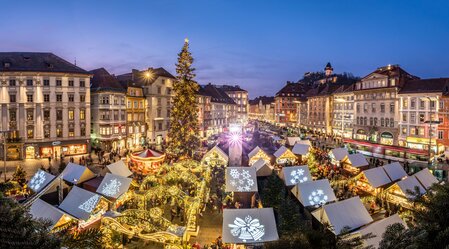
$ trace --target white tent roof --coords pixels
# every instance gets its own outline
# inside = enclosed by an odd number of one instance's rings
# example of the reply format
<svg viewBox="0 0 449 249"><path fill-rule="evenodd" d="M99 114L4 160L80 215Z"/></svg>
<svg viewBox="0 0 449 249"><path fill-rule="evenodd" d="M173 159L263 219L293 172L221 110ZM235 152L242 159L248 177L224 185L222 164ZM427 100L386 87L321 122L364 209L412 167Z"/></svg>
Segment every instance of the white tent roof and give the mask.
<svg viewBox="0 0 449 249"><path fill-rule="evenodd" d="M310 146L310 145L305 144L301 144L297 143L293 146L292 151L295 155L305 155L309 152Z"/></svg>
<svg viewBox="0 0 449 249"><path fill-rule="evenodd" d="M284 154L286 152L290 150L287 147L283 146L281 146L273 155L277 158L278 158Z"/></svg>
<svg viewBox="0 0 449 249"><path fill-rule="evenodd" d="M30 208L30 213L34 219L40 219L38 218L49 220L51 221L51 228L56 225L63 216L68 214L63 211L51 205L40 199L36 199Z"/></svg>
<svg viewBox="0 0 449 249"><path fill-rule="evenodd" d="M38 170L33 176L28 183L28 187L37 193L38 192L48 185L52 180L56 178L55 176L42 170Z"/></svg>
<svg viewBox="0 0 449 249"><path fill-rule="evenodd" d="M286 186L293 186L299 183L307 182L308 181L312 181L312 178L309 169L307 165L302 165L304 166L293 166L283 167L281 171L280 176L284 181Z"/></svg>
<svg viewBox="0 0 449 249"><path fill-rule="evenodd" d="M371 217L358 196L356 196L345 200L325 205L323 207L312 212L312 215L322 223L328 223L331 227L331 231L336 234L340 234L345 227L349 227L350 230L358 228L369 223L373 221L372 217Z"/></svg>
<svg viewBox="0 0 449 249"><path fill-rule="evenodd" d="M368 181L371 186L375 188L383 186L392 182L382 167L377 167L375 168L369 169L362 172L364 174Z"/></svg>
<svg viewBox="0 0 449 249"><path fill-rule="evenodd" d="M426 191L422 185L419 182L415 176L410 176L396 183L407 198L409 199L413 198L413 195L408 194L407 191L408 190L415 192L415 186L417 186L418 187L421 194L425 194L426 192Z"/></svg>
<svg viewBox="0 0 449 249"><path fill-rule="evenodd" d="M311 140L300 140L295 142L297 143L295 144L302 144L312 146L311 142L309 141Z"/></svg>
<svg viewBox="0 0 449 249"><path fill-rule="evenodd" d="M347 150L344 148L335 148L333 149L332 149L330 153L332 154L335 159L335 160L340 161L344 160L349 154Z"/></svg>
<svg viewBox="0 0 449 249"><path fill-rule="evenodd" d="M133 174L125 164L123 161L124 160L118 160L118 161L111 164L107 165L109 172L115 175L123 176L124 177L128 177L132 175Z"/></svg>
<svg viewBox="0 0 449 249"><path fill-rule="evenodd" d="M258 192L257 182L256 167L227 167L226 170L226 183L225 192Z"/></svg>
<svg viewBox="0 0 449 249"><path fill-rule="evenodd" d="M383 168L392 181L395 181L407 176L407 174L403 168L398 162L393 162L395 163L388 164L383 166Z"/></svg>
<svg viewBox="0 0 449 249"><path fill-rule="evenodd" d="M86 220L88 219L100 200L100 195L91 192L78 187L74 186L60 205L59 208L79 219Z"/></svg>
<svg viewBox="0 0 449 249"><path fill-rule="evenodd" d="M394 214L394 215L388 217L381 220L376 221L362 228L356 232L354 233L357 233L363 236L368 234L370 233L375 237L367 239L364 242L364 246L369 247L367 246L371 246L375 249L379 248L379 243L381 242L383 234L388 226L397 223L399 223L403 225L407 228L407 226L405 222L400 218L398 214Z"/></svg>
<svg viewBox="0 0 449 249"><path fill-rule="evenodd" d="M438 181L434 175L426 168L422 170L414 174L414 175L418 180L424 187L425 189L429 189L433 184L437 184L438 182Z"/></svg>
<svg viewBox="0 0 449 249"><path fill-rule="evenodd" d="M245 244L264 243L262 242L274 241L279 239L276 226L273 209L271 208L254 208L250 209L223 209L223 224L222 235L224 243Z"/></svg>
<svg viewBox="0 0 449 249"><path fill-rule="evenodd" d="M287 144L291 146L295 145L297 142L301 140L301 138L299 137L287 137Z"/></svg>
<svg viewBox="0 0 449 249"><path fill-rule="evenodd" d="M69 163L63 171L62 173L63 177L64 180L73 184L79 184L95 177L95 175L91 170L84 166L72 163Z"/></svg>
<svg viewBox="0 0 449 249"><path fill-rule="evenodd" d="M271 175L273 169L268 162L261 158L260 158L250 167L255 167L256 169L256 175L259 176L267 176Z"/></svg>
<svg viewBox="0 0 449 249"><path fill-rule="evenodd" d="M110 197L116 199L120 197L122 195L127 192L131 183L132 179L130 178L125 177L108 173L107 173L98 187L96 192L103 195L107 197Z"/></svg>
<svg viewBox="0 0 449 249"><path fill-rule="evenodd" d="M292 192L297 198L303 206L307 207L308 206L312 206L325 204L329 202L332 202L337 200L333 190L330 185L328 179L320 179L322 180L309 181L302 183L297 184L292 190Z"/></svg>
<svg viewBox="0 0 449 249"><path fill-rule="evenodd" d="M365 166L369 165L369 164L364 155L360 153L355 153L357 154L352 154L348 155L348 159L351 164L351 166L356 168Z"/></svg>
<svg viewBox="0 0 449 249"><path fill-rule="evenodd" d="M206 153L203 157L203 159L213 152L215 152L220 155L224 158L225 158L226 161L230 160L229 159L228 155L220 148L216 145Z"/></svg>

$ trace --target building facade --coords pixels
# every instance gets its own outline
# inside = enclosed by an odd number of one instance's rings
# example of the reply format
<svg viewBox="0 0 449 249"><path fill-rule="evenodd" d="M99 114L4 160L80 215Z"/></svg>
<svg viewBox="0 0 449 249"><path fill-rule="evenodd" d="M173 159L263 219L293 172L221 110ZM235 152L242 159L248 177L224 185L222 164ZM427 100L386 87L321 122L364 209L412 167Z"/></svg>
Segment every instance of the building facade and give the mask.
<svg viewBox="0 0 449 249"><path fill-rule="evenodd" d="M91 120L91 142L93 147L101 149L105 151L109 151L113 150L119 152L126 147L127 126L126 103L126 96L127 90L119 83L118 79L113 76L103 68L101 68L90 71L93 76L91 80L91 111L92 115Z"/></svg>
<svg viewBox="0 0 449 249"><path fill-rule="evenodd" d="M342 85L334 92L332 97L333 99L332 130L332 133L336 136L346 138L352 138L354 117L355 108L354 101L354 95L353 91L354 87L354 83L350 85Z"/></svg>
<svg viewBox="0 0 449 249"><path fill-rule="evenodd" d="M84 70L51 53L0 52L0 70L1 92L0 98L2 118L0 125L0 131L7 131L7 160L13 160L31 158L54 157L78 155L88 153L89 149L90 133L90 74ZM2 148L0 154L4 157Z"/></svg>
<svg viewBox="0 0 449 249"><path fill-rule="evenodd" d="M242 123L246 123L248 119L248 92L237 85L233 86L229 85L223 85L219 86L216 86L225 92L229 97L233 99L236 105L235 108L236 108L235 113L236 111L236 122Z"/></svg>
<svg viewBox="0 0 449 249"><path fill-rule="evenodd" d="M275 121L275 113L274 111L275 101L274 97L260 96L252 100L249 101L249 119L255 120L266 121L264 122L274 123Z"/></svg>
<svg viewBox="0 0 449 249"><path fill-rule="evenodd" d="M332 95L334 91L342 86L334 83L325 83L314 88L308 91L306 95L308 104L306 128L310 130L321 134L332 135L332 121L333 99Z"/></svg>
<svg viewBox="0 0 449 249"><path fill-rule="evenodd" d="M301 102L300 102L305 96L306 91L308 90L306 86L301 83L288 82L281 90L276 93L275 98L275 122L280 125L289 125L296 126L298 121L298 107Z"/></svg>
<svg viewBox="0 0 449 249"><path fill-rule="evenodd" d="M211 109L212 111L211 97L205 92L203 87L200 87L197 95L198 115L198 123L201 137L207 137L209 136L208 131L210 132L209 127L213 126L212 125L212 118Z"/></svg>

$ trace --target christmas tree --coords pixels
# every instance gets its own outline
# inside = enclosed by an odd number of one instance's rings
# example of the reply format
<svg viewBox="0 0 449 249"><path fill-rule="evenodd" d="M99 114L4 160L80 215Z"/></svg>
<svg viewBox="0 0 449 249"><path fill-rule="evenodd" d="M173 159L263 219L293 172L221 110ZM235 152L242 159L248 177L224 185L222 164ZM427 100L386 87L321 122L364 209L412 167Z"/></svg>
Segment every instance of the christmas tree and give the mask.
<svg viewBox="0 0 449 249"><path fill-rule="evenodd" d="M173 88L175 95L173 102L173 106L171 111L168 147L167 152L176 158L183 157L191 157L193 153L199 146L199 139L198 135L199 131L198 123L197 110L196 95L199 89L198 85L194 80L195 75L194 72L195 69L191 67L193 62L193 58L190 52L187 38L181 51L178 55L178 62L176 66L177 79Z"/></svg>

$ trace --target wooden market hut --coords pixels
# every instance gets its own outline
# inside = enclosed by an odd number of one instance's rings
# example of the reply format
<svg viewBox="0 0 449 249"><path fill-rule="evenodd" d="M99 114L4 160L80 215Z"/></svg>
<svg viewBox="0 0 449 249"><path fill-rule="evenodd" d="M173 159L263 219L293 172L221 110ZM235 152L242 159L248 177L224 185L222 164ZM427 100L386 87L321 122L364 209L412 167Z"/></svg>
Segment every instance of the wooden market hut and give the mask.
<svg viewBox="0 0 449 249"><path fill-rule="evenodd" d="M262 159L267 162L269 163L271 160L270 156L262 149L258 146L257 146L252 150L248 153L249 162L248 160L249 167L250 165L251 167L254 163L260 159Z"/></svg>
<svg viewBox="0 0 449 249"><path fill-rule="evenodd" d="M307 144L297 143L293 146L292 150L293 154L295 154L298 158L301 161L307 159L311 146Z"/></svg>
<svg viewBox="0 0 449 249"><path fill-rule="evenodd" d="M201 161L202 164L210 166L222 166L226 167L228 165L229 159L228 155L217 145L216 145L206 153L203 157Z"/></svg>
<svg viewBox="0 0 449 249"><path fill-rule="evenodd" d="M276 164L281 165L282 165L291 164L289 165L295 164L297 159L295 155L291 150L284 146L282 146L273 154L275 157Z"/></svg>
<svg viewBox="0 0 449 249"><path fill-rule="evenodd" d="M389 177L383 168L384 167L377 167L371 169L365 170L358 174L355 178L357 180L356 183L358 189L373 195L377 195L378 194L382 191L382 189L392 183L391 179Z"/></svg>
<svg viewBox="0 0 449 249"><path fill-rule="evenodd" d="M345 160L346 160L349 155L347 149L343 148L334 148L329 152L329 156L331 160L331 163L338 166L342 166L339 164Z"/></svg>
<svg viewBox="0 0 449 249"><path fill-rule="evenodd" d="M400 180L408 176L404 169L403 168L398 162L395 162L393 163L382 166L382 167L385 171L393 183L394 182Z"/></svg>
<svg viewBox="0 0 449 249"><path fill-rule="evenodd" d="M293 146L299 141L301 141L301 138L299 137L287 137L286 142L287 145L289 146Z"/></svg>
<svg viewBox="0 0 449 249"><path fill-rule="evenodd" d="M250 166L256 168L256 173L257 177L262 177L269 176L272 174L273 168L270 164L270 163L266 161L262 158L259 158L255 163Z"/></svg>
<svg viewBox="0 0 449 249"><path fill-rule="evenodd" d="M425 168L420 171L414 174L414 175L421 184L427 190L434 184L438 184L439 181L438 180L427 168Z"/></svg>
<svg viewBox="0 0 449 249"><path fill-rule="evenodd" d="M361 171L369 168L369 163L366 159L364 155L360 153L355 153L357 154L352 154L348 155L346 160L344 161L343 162L343 167L349 174L354 175L358 174Z"/></svg>
<svg viewBox="0 0 449 249"><path fill-rule="evenodd" d="M313 180L311 175L309 169L308 165L303 165L301 166L291 166L283 167L280 172L279 177L283 180L285 185L289 187L296 185L296 184L305 182Z"/></svg>
<svg viewBox="0 0 449 249"><path fill-rule="evenodd" d="M72 216L64 211L46 202L41 199L36 199L31 206L29 211L34 219L44 219L50 222L50 230L54 231L66 224L77 219Z"/></svg>
<svg viewBox="0 0 449 249"><path fill-rule="evenodd" d="M413 200L414 196L407 191L411 191L415 192L415 188L418 188L420 194L425 194L426 190L418 180L415 176L409 176L397 182L388 188L386 190L386 200L391 203L395 203L407 208L412 208L413 204L411 201Z"/></svg>
<svg viewBox="0 0 449 249"><path fill-rule="evenodd" d="M337 199L328 179L321 179L314 181L309 181L301 183L296 184L291 191L293 194L304 207L310 207L308 206L316 207L328 203L332 202L337 201Z"/></svg>
<svg viewBox="0 0 449 249"><path fill-rule="evenodd" d="M243 208L248 208L252 207L255 203L252 203L253 196L258 192L257 178L256 167L227 167L225 171L225 192L232 193L235 201L239 201L243 206Z"/></svg>

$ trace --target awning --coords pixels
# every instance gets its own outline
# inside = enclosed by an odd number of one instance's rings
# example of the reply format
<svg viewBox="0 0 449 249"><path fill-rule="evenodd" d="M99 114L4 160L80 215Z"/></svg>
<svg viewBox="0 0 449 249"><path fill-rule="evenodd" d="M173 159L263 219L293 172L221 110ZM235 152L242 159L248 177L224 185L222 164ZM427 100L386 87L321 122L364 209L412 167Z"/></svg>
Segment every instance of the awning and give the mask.
<svg viewBox="0 0 449 249"><path fill-rule="evenodd" d="M328 179L320 179L322 180L309 181L302 183L297 184L292 190L292 192L304 207L313 206L319 206L327 203L332 202L337 200L333 190L330 185Z"/></svg>
<svg viewBox="0 0 449 249"><path fill-rule="evenodd" d="M302 165L304 166L293 166L283 167L280 174L280 178L283 179L286 186L292 186L301 183L309 181L312 181L312 178L309 169L307 165Z"/></svg>
<svg viewBox="0 0 449 249"><path fill-rule="evenodd" d="M272 208L255 208L251 209L223 209L223 224L222 235L224 243L243 244L252 244L278 240L279 239L273 210Z"/></svg>
<svg viewBox="0 0 449 249"><path fill-rule="evenodd" d="M257 182L256 167L226 167L226 183L225 192L258 192Z"/></svg>

